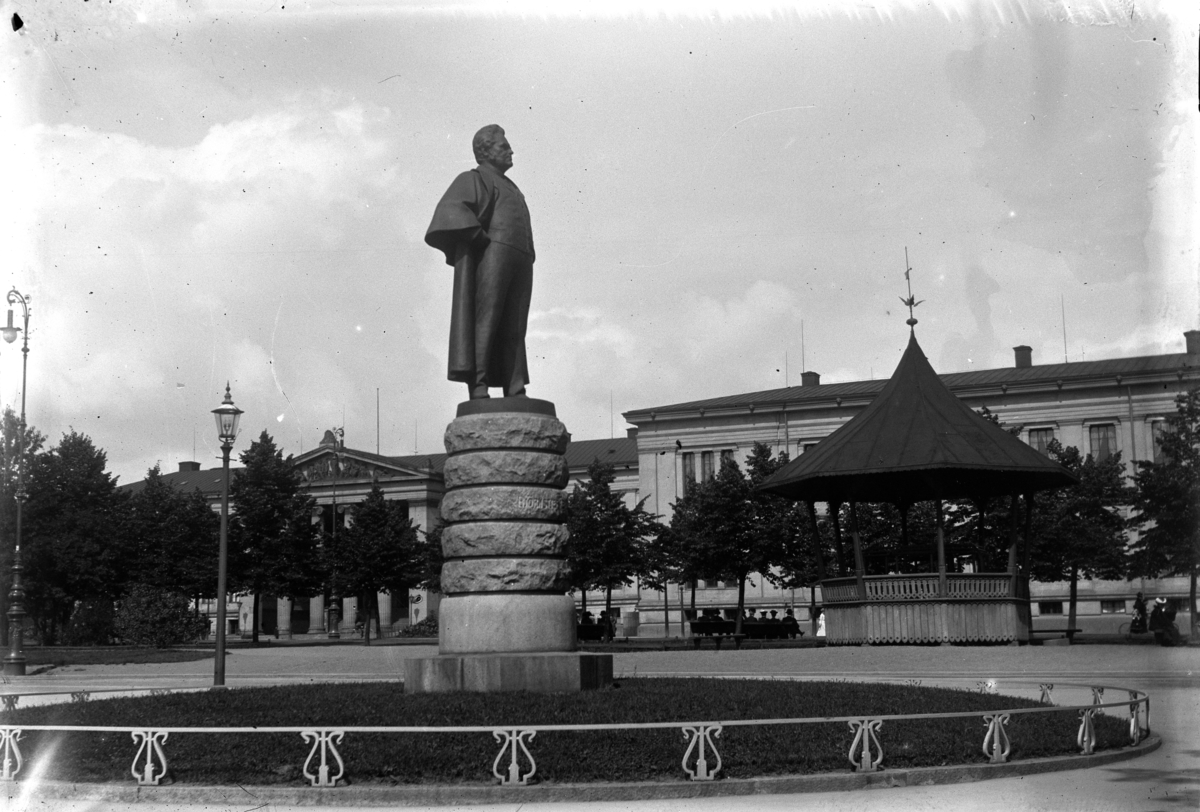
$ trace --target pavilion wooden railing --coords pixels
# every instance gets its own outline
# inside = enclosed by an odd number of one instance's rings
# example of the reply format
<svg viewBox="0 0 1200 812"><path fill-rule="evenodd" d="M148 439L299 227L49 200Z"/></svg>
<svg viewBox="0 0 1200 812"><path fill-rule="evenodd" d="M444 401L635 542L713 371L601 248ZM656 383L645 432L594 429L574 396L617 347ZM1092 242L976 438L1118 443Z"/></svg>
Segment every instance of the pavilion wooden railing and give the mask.
<svg viewBox="0 0 1200 812"><path fill-rule="evenodd" d="M1025 641L1029 635L1028 586L1025 578L1007 573L923 573L916 574L830 578L822 582L822 603L827 615L827 642L831 644Z"/></svg>
<svg viewBox="0 0 1200 812"><path fill-rule="evenodd" d="M947 573L946 578L946 594L940 594L938 573L900 575L864 576L866 601L907 601L983 599L990 600L1019 596L1024 592L1023 579L1019 579L1014 593L1013 576L1007 573ZM861 603L857 577L825 579L822 583L822 598L824 604Z"/></svg>

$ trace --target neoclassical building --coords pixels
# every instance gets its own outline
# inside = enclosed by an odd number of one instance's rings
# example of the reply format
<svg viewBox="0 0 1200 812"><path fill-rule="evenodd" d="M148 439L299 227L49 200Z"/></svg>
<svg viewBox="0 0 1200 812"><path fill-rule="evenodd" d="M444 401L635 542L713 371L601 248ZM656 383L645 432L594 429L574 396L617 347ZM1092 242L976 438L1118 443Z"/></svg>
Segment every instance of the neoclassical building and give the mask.
<svg viewBox="0 0 1200 812"><path fill-rule="evenodd" d="M377 482L388 499L405 504L410 519L419 530L429 530L439 522L446 454L387 456L346 447L334 431L327 431L319 446L292 458L292 464L316 503L313 520L330 533L346 525L354 505L362 501ZM307 596L261 596L257 621L260 634L283 636L328 634L332 629L331 594ZM627 494L626 498L632 505L638 486L636 446L632 439L625 437L607 440L572 441L565 454L573 482L586 479L588 467L596 458L613 465L617 475L614 488ZM422 589L389 595L378 594L379 625L386 636L390 630L416 622L436 611L439 596ZM218 511L220 505L222 468L201 469L199 462L179 462L179 471L163 474L164 481L187 492L198 488ZM248 635L252 628L253 596L233 596L227 606L228 633ZM359 598L338 596L338 633L353 633ZM145 483L135 482L123 487L136 493ZM215 601L203 607L215 618Z"/></svg>

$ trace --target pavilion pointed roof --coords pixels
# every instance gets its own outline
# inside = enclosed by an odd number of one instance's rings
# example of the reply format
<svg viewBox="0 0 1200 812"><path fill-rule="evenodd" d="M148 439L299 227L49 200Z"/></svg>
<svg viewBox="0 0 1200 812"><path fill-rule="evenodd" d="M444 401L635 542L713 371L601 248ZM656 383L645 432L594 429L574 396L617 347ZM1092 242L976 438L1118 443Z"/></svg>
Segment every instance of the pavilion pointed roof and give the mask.
<svg viewBox="0 0 1200 812"><path fill-rule="evenodd" d="M1072 484L1076 478L1062 467L992 422L980 416L951 393L931 367L912 332L909 343L891 379L865 409L810 450L783 467L760 487L794 499L831 502L884 501L905 504L932 499L974 499L1014 493L1025 494Z"/></svg>

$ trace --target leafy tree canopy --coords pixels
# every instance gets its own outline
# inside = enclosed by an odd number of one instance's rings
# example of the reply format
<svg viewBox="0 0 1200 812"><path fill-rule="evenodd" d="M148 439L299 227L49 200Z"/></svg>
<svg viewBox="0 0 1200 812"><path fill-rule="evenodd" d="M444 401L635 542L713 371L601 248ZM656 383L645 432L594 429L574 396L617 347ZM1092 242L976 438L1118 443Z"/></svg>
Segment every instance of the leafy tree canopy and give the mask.
<svg viewBox="0 0 1200 812"><path fill-rule="evenodd" d="M606 591L606 604L611 608L611 591L632 584L634 579L647 571L649 558L648 543L658 532L659 526L654 517L644 511L641 502L634 508L627 507L621 494L612 490L615 474L614 466L595 460L588 467L588 481L575 486L567 501L567 526L570 532L566 553L571 566L573 588L583 591L601 589Z"/></svg>

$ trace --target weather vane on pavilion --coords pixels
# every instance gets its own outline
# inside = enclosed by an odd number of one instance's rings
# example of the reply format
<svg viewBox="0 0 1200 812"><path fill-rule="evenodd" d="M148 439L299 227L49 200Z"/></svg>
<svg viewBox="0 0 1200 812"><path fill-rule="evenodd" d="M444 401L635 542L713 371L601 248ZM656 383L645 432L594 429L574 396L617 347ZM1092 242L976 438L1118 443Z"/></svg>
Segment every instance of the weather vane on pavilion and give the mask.
<svg viewBox="0 0 1200 812"><path fill-rule="evenodd" d="M903 304L907 306L909 310L909 317L906 321L910 328L914 326L918 323L913 314L914 308L925 300L916 301L912 293L910 274L912 269L909 264L907 249L905 246L905 259L906 269L904 274L908 288L908 298L900 297Z"/></svg>

